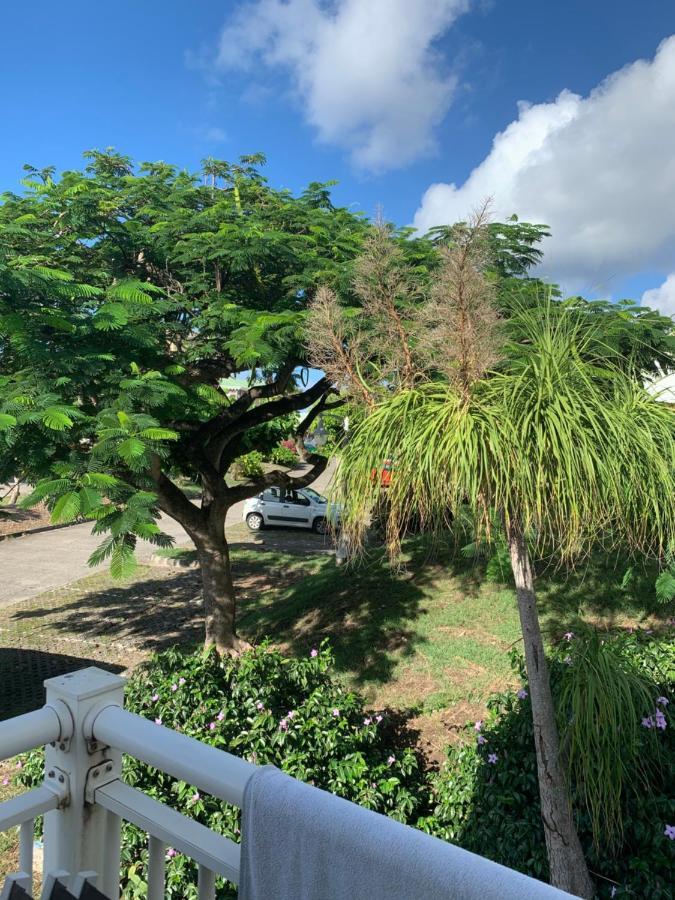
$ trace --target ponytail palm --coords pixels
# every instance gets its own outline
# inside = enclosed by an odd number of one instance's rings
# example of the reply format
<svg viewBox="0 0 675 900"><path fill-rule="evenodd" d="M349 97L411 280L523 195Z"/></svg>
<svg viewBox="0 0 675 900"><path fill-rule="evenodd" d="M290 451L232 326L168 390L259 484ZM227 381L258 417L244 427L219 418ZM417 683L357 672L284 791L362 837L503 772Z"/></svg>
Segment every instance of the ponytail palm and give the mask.
<svg viewBox="0 0 675 900"><path fill-rule="evenodd" d="M387 533L390 550L395 554L407 521L416 517L429 532L444 529L450 517L469 510L479 539L487 537L496 520L504 524L516 585L531 698L542 810L552 883L579 896L592 896L593 890L575 829L563 767L536 602L531 554L547 553L569 563L588 553L598 541L623 545L643 554L660 554L675 531L675 416L607 361L592 363L592 335L581 329L573 316L554 316L541 310L522 319L526 340L498 372L468 384L428 382L397 393L378 404L360 426L343 455L339 484L347 539L359 546L381 490L371 473L386 459L393 459L393 474L387 500Z"/></svg>

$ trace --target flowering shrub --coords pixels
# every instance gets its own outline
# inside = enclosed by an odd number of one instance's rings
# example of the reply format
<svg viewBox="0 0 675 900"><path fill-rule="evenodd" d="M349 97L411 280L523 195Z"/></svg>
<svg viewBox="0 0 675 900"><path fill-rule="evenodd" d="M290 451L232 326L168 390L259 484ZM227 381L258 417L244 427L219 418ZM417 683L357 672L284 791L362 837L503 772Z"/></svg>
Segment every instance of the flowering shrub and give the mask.
<svg viewBox="0 0 675 900"><path fill-rule="evenodd" d="M291 775L401 821L415 821L425 799L424 774L412 749L401 747L400 736L385 714L365 713L360 697L344 688L331 672L332 658L328 648L312 649L305 659L290 659L264 645L235 659L219 658L213 653L188 653L173 649L158 655L133 675L126 688L126 705L131 711L218 748L222 748L260 764L274 764ZM238 840L240 811L200 792L196 788L129 758L125 758L124 779L135 787L234 840ZM123 898L146 897L147 835L125 823L122 842ZM172 848L167 851L166 898L196 898L197 865ZM35 752L26 761L20 781L31 787L42 780L42 754ZM235 889L219 881L218 898L236 897Z"/></svg>
<svg viewBox="0 0 675 900"><path fill-rule="evenodd" d="M272 450L270 457L271 462L278 465L289 466L295 466L299 460L295 448L291 449L285 445L289 442L283 442L282 444Z"/></svg>
<svg viewBox="0 0 675 900"><path fill-rule="evenodd" d="M430 833L546 881L548 870L543 830L539 812L539 798L529 695L526 686L515 692L497 694L488 702L489 717L466 728L470 741L467 745L449 748L447 761L442 771L431 778L433 810L416 824ZM622 649L652 682L654 710L644 710L654 723L652 732L644 725L645 738L641 750L644 758L643 779L622 797L623 829L620 846L612 856L606 846L594 847L593 823L580 796L574 796L579 833L590 868L604 877L596 879L599 897L639 896L664 900L670 898L675 876L675 718L671 713L675 681L675 646L671 640L654 640L642 632L621 639ZM575 648L575 636L568 631L550 662L554 694L558 697L580 651ZM523 678L522 660L514 657L514 666Z"/></svg>
<svg viewBox="0 0 675 900"><path fill-rule="evenodd" d="M262 465L264 460L262 453L254 450L236 459L233 465L235 476L239 478L254 478L263 474L263 469Z"/></svg>
<svg viewBox="0 0 675 900"><path fill-rule="evenodd" d="M332 654L324 647L312 649L303 659L289 659L264 646L234 659L171 650L156 656L132 677L127 688L127 707L140 715L260 764L273 763L291 775L546 881L548 870L541 818L529 699L522 660L513 659L524 685L515 692L497 694L488 702L488 717L467 727L468 744L451 747L443 771L424 773L407 740L384 714L365 712L360 698L345 688L332 672ZM625 639L623 650L653 684L653 707L642 712L653 726L641 725L646 752L659 756L645 771L650 773L650 784L641 783L624 797L622 844L613 857L602 847L594 848L592 822L582 802L575 798L579 834L591 869L597 874L598 896L668 898L675 878L675 695L675 644L638 632ZM128 783L236 841L239 833L239 811L132 759L125 760L124 776ZM125 825L122 844L125 899L146 896L147 837L132 826ZM196 898L196 865L171 847L167 852L167 898ZM578 637L568 631L551 659L551 677L556 696L579 656ZM36 752L17 762L17 779L28 788L42 781L42 754ZM234 888L219 881L218 898L236 898Z"/></svg>

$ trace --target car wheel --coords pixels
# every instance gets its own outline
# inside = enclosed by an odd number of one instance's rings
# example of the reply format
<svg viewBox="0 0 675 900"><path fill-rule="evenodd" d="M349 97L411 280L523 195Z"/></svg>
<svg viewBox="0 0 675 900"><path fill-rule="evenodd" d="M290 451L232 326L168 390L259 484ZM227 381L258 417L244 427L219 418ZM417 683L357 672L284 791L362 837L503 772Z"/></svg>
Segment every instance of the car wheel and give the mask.
<svg viewBox="0 0 675 900"><path fill-rule="evenodd" d="M325 517L319 517L313 520L312 528L314 532L320 535L325 535L328 531L329 528L328 523Z"/></svg>
<svg viewBox="0 0 675 900"><path fill-rule="evenodd" d="M248 514L246 518L246 523L248 527L251 531L259 531L263 529L264 525L264 521L263 516L259 513L252 512Z"/></svg>

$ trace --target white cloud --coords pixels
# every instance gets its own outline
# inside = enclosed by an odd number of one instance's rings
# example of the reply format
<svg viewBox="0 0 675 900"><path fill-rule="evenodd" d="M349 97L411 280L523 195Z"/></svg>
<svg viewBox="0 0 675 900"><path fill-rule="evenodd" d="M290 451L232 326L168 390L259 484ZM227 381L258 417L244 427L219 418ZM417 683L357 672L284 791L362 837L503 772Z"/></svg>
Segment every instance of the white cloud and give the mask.
<svg viewBox="0 0 675 900"><path fill-rule="evenodd" d="M675 242L675 35L662 43L652 61L636 61L608 77L585 98L564 90L554 102L532 105L520 103L518 118L494 138L491 151L463 184L434 184L426 191L415 217L415 225L423 231L436 224L446 224L461 219L486 196L492 196L496 215L501 218L515 212L523 219L550 224L554 235L546 243L545 273L579 287L607 287L614 277L648 267L660 268L672 264Z"/></svg>
<svg viewBox="0 0 675 900"><path fill-rule="evenodd" d="M664 315L671 316L675 316L675 273L671 273L663 283L657 288L648 290L643 293L641 303L643 305L659 311Z"/></svg>
<svg viewBox="0 0 675 900"><path fill-rule="evenodd" d="M290 72L307 120L323 141L348 149L357 165L377 171L405 164L436 149L434 131L450 105L456 83L432 45L468 6L470 0L333 0L254 0L238 8L221 33L217 65L222 69L241 69L253 72L257 66L280 67Z"/></svg>

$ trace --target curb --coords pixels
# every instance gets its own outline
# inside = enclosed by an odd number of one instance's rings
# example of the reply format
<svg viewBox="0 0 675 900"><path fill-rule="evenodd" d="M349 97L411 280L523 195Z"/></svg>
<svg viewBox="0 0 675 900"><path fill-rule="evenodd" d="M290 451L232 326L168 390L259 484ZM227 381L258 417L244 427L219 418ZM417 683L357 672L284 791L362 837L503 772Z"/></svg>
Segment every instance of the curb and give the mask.
<svg viewBox="0 0 675 900"><path fill-rule="evenodd" d="M47 525L34 528L11 532L0 535L0 542L33 534L37 534L72 527L76 525L84 524L86 520L79 520L77 521L51 525Z"/></svg>

